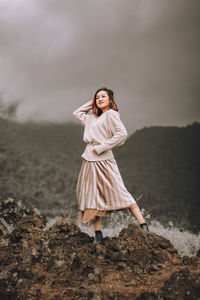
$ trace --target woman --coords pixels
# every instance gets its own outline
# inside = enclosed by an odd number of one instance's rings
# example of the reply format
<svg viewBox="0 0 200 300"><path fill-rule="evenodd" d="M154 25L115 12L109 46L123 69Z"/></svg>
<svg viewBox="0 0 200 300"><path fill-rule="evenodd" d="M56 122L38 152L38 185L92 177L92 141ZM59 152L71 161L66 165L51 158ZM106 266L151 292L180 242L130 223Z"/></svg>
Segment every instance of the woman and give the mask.
<svg viewBox="0 0 200 300"><path fill-rule="evenodd" d="M84 153L82 154L83 160L77 183L76 193L78 202L79 214L79 219L83 224L93 219L93 223L95 234L95 242L102 243L103 238L101 230L101 217L105 215L110 215L111 211L128 208L135 217L144 231L149 232L148 225L147 225L135 200L127 190L124 184L111 148L123 145L127 136L127 132L123 124L120 119L120 115L114 99L114 95L112 90L103 87L97 90L92 100L91 100L73 112L73 115L79 119L85 126L83 139L87 144ZM92 115L88 114L91 108L93 111Z"/></svg>

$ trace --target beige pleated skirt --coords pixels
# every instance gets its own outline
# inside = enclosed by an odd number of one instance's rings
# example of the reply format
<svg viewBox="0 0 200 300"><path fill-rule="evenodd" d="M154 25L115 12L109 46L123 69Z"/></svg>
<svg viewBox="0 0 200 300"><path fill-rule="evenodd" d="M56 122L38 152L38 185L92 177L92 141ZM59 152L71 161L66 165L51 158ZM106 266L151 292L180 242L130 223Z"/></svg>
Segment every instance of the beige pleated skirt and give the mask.
<svg viewBox="0 0 200 300"><path fill-rule="evenodd" d="M116 210L125 209L136 205L136 202L125 186L123 181L115 159L111 158L106 160L96 161L88 161L83 159L78 179L76 190L77 199L78 203L78 222L85 223L99 216L110 215L111 212Z"/></svg>

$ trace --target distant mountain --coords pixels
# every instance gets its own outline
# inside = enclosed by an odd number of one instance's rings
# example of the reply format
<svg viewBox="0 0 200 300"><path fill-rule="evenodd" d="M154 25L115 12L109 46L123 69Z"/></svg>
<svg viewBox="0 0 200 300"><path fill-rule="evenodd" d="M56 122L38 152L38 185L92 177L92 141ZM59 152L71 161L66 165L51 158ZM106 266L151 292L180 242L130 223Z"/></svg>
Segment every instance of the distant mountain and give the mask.
<svg viewBox="0 0 200 300"><path fill-rule="evenodd" d="M23 124L0 118L0 198L11 197L22 200L28 207L35 206L47 214L54 216L61 212L67 217L75 218L77 209L76 198L76 185L82 161L81 156L86 144L82 141L83 127L74 123L59 124L45 123L41 124L31 123ZM200 149L199 139L200 133L200 123L196 123L182 128L172 127L152 127L139 130L129 137L123 146L113 150L126 186L135 198L143 194L138 202L141 208L145 208L152 218L160 220L164 224L171 220L180 227L189 229L196 232L200 229L199 206L200 193L199 186L200 161L199 157Z"/></svg>
<svg viewBox="0 0 200 300"><path fill-rule="evenodd" d="M160 220L163 224L171 220L180 227L187 228L196 232L200 230L200 135L200 123L194 123L186 127L155 127L145 128L138 130L132 135L131 135L123 146L116 149L115 156L118 161L122 176L126 185L129 190L136 198L143 193L142 199L137 202L150 213L151 217Z"/></svg>

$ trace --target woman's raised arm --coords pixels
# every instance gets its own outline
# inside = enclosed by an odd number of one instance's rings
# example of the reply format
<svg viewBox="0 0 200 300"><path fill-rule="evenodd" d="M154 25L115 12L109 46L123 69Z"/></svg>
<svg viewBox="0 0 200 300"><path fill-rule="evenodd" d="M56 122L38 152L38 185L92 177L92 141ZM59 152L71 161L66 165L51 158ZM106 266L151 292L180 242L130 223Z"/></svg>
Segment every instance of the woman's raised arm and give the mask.
<svg viewBox="0 0 200 300"><path fill-rule="evenodd" d="M88 116L87 115L87 114L90 110L91 108L92 110L92 100L90 100L90 101L86 103L77 109L73 112L73 115L80 120L81 120L81 121L84 125Z"/></svg>

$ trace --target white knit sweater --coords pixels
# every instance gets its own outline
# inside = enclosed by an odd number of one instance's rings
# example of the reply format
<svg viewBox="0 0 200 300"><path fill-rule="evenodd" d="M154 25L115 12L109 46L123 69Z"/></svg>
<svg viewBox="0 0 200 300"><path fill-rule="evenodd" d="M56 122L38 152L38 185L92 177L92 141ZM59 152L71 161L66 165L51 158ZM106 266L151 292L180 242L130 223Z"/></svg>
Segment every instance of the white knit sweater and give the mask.
<svg viewBox="0 0 200 300"><path fill-rule="evenodd" d="M84 132L83 139L87 144L84 152L82 155L83 158L89 161L96 161L109 159L114 158L112 148L124 144L127 136L127 132L125 127L120 119L120 115L119 112L112 109L110 109L105 112L100 115L102 116L96 116L92 113L91 115L87 113L92 109L92 101L92 100L83 105L73 112L73 115L79 119L85 126ZM91 150L96 149L97 154Z"/></svg>

